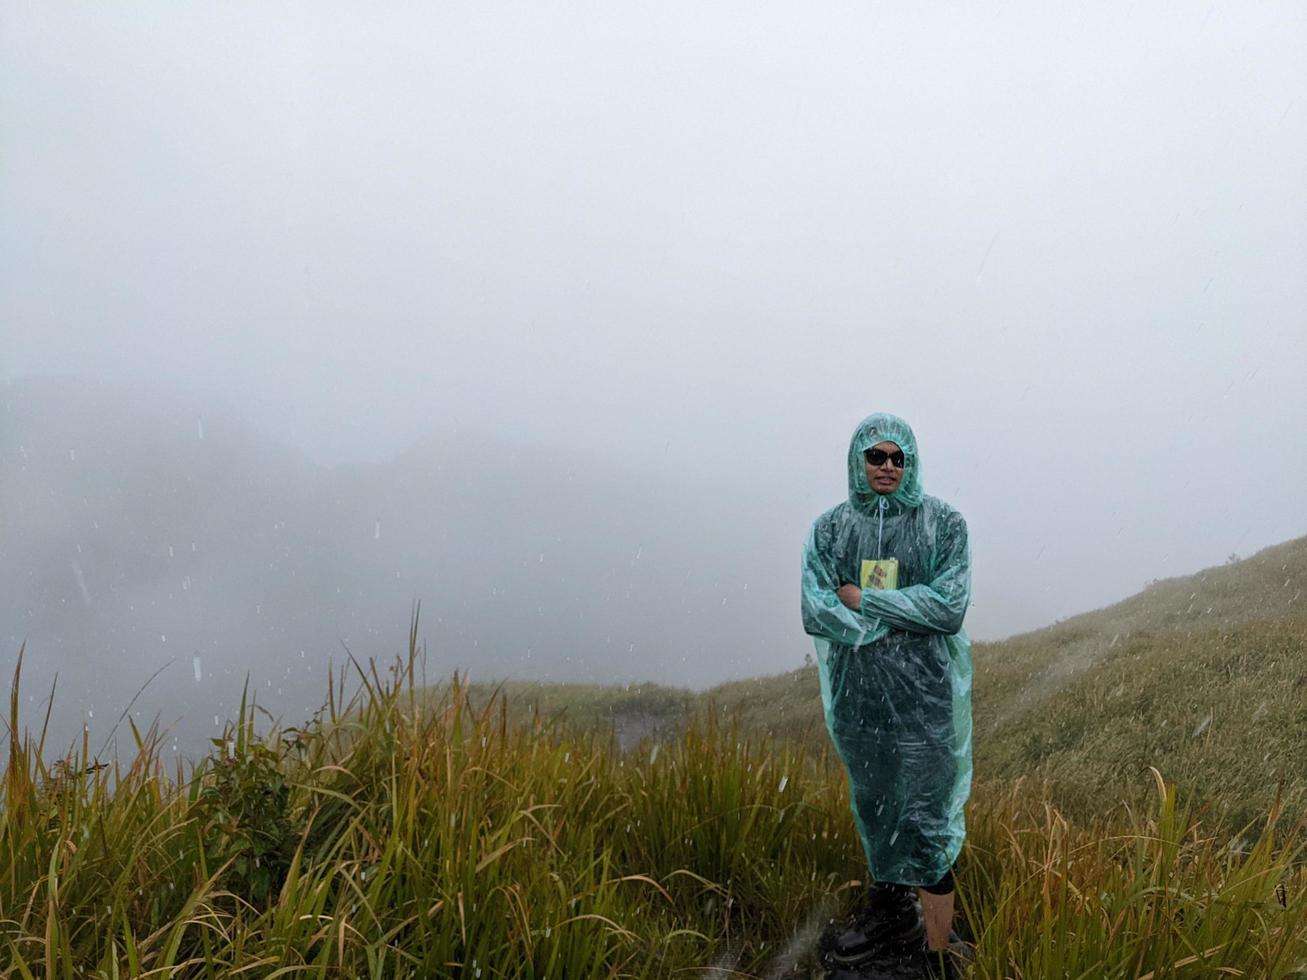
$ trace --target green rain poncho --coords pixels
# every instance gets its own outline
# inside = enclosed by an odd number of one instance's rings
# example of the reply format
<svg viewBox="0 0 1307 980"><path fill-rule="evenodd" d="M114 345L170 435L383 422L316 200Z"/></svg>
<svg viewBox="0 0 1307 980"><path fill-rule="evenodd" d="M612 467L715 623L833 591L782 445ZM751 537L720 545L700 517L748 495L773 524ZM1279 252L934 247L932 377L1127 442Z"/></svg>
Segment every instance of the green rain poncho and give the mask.
<svg viewBox="0 0 1307 980"><path fill-rule="evenodd" d="M960 851L965 834L964 807L971 785L971 645L961 629L970 594L970 561L965 520L952 506L923 493L919 449L909 425L895 415L877 414L864 419L855 432L848 451L848 499L820 516L813 524L805 547L802 580L802 617L805 631L815 638L825 716L830 735L848 771L852 809L872 875L876 881L919 886L935 885L947 874ZM903 479L892 495L878 495L868 485L863 454L866 449L885 441L896 443L905 454ZM845 607L835 593L842 584L863 585L863 562L897 558L897 588L863 587L860 612Z"/></svg>

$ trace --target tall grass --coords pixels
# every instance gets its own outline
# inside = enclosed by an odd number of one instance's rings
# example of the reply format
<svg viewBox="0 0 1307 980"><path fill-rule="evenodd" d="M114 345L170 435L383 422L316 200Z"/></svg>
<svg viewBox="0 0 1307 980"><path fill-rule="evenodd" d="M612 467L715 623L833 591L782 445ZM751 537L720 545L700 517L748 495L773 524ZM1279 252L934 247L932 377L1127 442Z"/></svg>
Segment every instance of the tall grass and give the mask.
<svg viewBox="0 0 1307 980"><path fill-rule="evenodd" d="M0 974L27 977L663 977L682 975L802 976L814 966L806 943L836 910L854 900L863 870L842 774L821 742L774 741L711 712L691 722L679 738L622 751L611 736L553 725L539 716L516 725L502 696L474 707L457 678L432 702L416 688L416 622L407 659L385 672L355 664L332 679L319 719L298 730L255 732L253 706L245 703L210 757L188 772L164 771L158 732L130 729L138 750L131 766L96 769L85 746L47 768L39 742L20 734L16 673L9 711L10 742L0 822ZM1301 822L1286 836L1254 831L1234 840L1207 831L1159 775L1154 809L1086 825L1070 824L1033 785L984 786L977 794L959 886L983 977L1282 977L1307 966L1307 887Z"/></svg>
<svg viewBox="0 0 1307 980"><path fill-rule="evenodd" d="M968 858L959 893L976 934L979 976L1026 978L1143 978L1237 976L1275 979L1307 974L1307 867L1304 863L1304 816L1277 842L1278 804L1260 825L1235 838L1206 829L1193 811L1178 804L1176 790L1154 770L1157 798L1154 813L1078 826L1069 822L1041 795L1020 784L986 787L972 806Z"/></svg>

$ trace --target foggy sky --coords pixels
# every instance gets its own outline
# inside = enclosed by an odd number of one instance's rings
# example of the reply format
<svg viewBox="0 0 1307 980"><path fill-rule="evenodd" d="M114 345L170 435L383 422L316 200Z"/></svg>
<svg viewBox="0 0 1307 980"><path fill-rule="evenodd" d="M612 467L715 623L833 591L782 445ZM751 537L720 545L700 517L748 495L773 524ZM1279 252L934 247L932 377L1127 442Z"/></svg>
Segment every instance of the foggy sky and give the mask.
<svg viewBox="0 0 1307 980"><path fill-rule="evenodd" d="M790 500L804 522L845 496L844 451L856 421L876 409L904 415L921 440L926 490L959 506L971 526L976 591L968 628L983 639L1026 629L1130 594L1155 577L1181 574L1307 532L1302 496L1307 471L1307 9L1296 5L504 3L0 5L0 378L69 373L162 382L230 405L266 435L324 464L390 460L427 433L488 432L522 444L585 450L642 473L733 494Z"/></svg>

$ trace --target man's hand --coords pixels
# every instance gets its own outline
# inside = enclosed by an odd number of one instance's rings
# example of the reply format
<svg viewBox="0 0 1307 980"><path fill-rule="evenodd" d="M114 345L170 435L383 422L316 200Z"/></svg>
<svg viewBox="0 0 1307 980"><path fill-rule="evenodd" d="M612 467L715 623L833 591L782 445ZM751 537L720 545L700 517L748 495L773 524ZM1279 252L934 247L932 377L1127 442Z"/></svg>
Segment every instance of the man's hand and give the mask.
<svg viewBox="0 0 1307 980"><path fill-rule="evenodd" d="M854 611L860 611L861 599L861 590L855 585L847 583L839 587L836 594L839 599L845 606Z"/></svg>

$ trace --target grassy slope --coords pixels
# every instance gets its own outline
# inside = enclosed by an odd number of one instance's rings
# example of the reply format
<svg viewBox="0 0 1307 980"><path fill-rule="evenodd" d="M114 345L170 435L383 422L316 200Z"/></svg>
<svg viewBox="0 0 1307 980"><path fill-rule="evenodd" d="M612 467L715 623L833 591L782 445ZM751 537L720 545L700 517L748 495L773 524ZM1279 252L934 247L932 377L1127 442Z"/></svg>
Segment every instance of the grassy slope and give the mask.
<svg viewBox="0 0 1307 980"><path fill-rule="evenodd" d="M1160 634L1187 636L1225 635L1246 622L1307 617L1307 601L1302 596L1302 586L1307 580L1307 538L1301 538L1266 549L1251 558L1198 572L1194 575L1155 582L1138 594L1106 608L1076 616L1058 624L999 643L977 645L976 658L987 709L997 720L1018 717L1040 707L1041 703L1064 686L1066 681L1090 670L1125 642L1147 643Z"/></svg>
<svg viewBox="0 0 1307 980"><path fill-rule="evenodd" d="M373 670L352 703L333 701L324 723L260 741L243 706L239 722L186 786L162 776L159 739L146 736L129 771L85 770L85 755L47 771L31 743L10 745L0 810L0 977L159 977L199 980L233 977L481 977L485 980L630 980L712 975L790 980L818 976L812 943L831 915L860 894L861 850L849 824L846 783L829 754L782 740L743 737L709 721L690 725L674 740L622 754L594 734L508 724L498 702L473 713L454 689L433 706L406 686L411 667L387 683ZM967 858L959 869L965 928L976 938L975 980L1068 977L1099 980L1203 980L1216 975L1287 978L1307 969L1307 873L1302 826L1278 845L1268 834L1235 849L1200 831L1164 784L1145 812L1070 824L1036 790L990 784L976 792ZM16 686L7 722L21 731Z"/></svg>
<svg viewBox="0 0 1307 980"><path fill-rule="evenodd" d="M1002 642L975 645L976 772L979 779L1033 776L1049 783L1061 803L1079 814L1133 798L1128 786L1147 786L1141 775L1154 765L1202 801L1221 791L1223 816L1239 822L1266 811L1280 781L1286 785L1290 813L1307 805L1307 609L1300 584L1307 581L1307 537L1266 549L1251 558L1188 576L1158 582L1123 602ZM728 683L701 694L649 684L624 689L512 682L504 688L515 711L566 720L582 728L616 726L619 735L672 733L683 715L713 709L741 730L804 740L824 739L815 667L808 666L785 674ZM476 688L483 699L493 688Z"/></svg>
<svg viewBox="0 0 1307 980"><path fill-rule="evenodd" d="M243 710L235 736L183 787L162 776L157 738L146 737L130 771L86 770L86 754L47 771L32 745L11 742L0 804L0 976L299 976L665 977L700 973L709 962L738 976L797 978L811 973L812 941L830 914L853 898L863 863L849 823L846 786L820 726L816 679L811 669L726 685L704 696L646 685L623 689L505 685L513 707L480 691L465 708L456 688L433 694L383 682L374 670L360 701L331 707L327 724L258 742ZM1307 743L1307 625L1288 586L1269 595L1269 575L1296 580L1307 540L1192 579L1163 583L1128 602L1013 641L977 647L978 766L983 776L1036 774L1038 781L984 779L974 798L959 892L977 947L976 980L1045 977L1195 980L1220 974L1277 978L1307 974L1307 840L1302 822L1279 837L1248 835L1232 846L1143 769L1150 763L1213 805L1252 811L1284 779L1300 808ZM633 736L676 732L678 737L622 754L594 731L613 725ZM1205 623L1176 604L1225 585ZM1129 814L1115 804L1143 784L1162 790ZM1097 814L1069 823L1052 804L1067 800ZM511 716L535 713L562 723L513 726ZM15 682L7 727L21 732Z"/></svg>
<svg viewBox="0 0 1307 980"><path fill-rule="evenodd" d="M578 730L611 733L622 746L629 747L642 737L675 738L686 719L714 714L728 727L733 726L739 733L765 735L794 740L825 740L816 667L806 666L795 671L732 682L698 693L685 689L645 683L625 687L510 681L495 683L474 683L467 688L472 705L483 706L499 693L505 697L511 722L522 723L538 716L542 721ZM439 697L444 689L440 686L430 689L428 697Z"/></svg>
<svg viewBox="0 0 1307 980"><path fill-rule="evenodd" d="M1062 806L1078 814L1102 808L1104 801L1133 801L1148 766L1157 767L1197 801L1213 803L1219 816L1242 824L1265 812L1282 783L1291 814L1307 809L1307 619L1282 618L1247 623L1237 628L1159 634L1125 641L1024 714L980 729L976 739L978 769L982 775L1031 775L1049 782Z"/></svg>
<svg viewBox="0 0 1307 980"><path fill-rule="evenodd" d="M1299 813L1307 801L1307 606L1300 588L1307 579L1307 537L1266 549L1247 560L1156 583L1122 602L1001 643L976 645L976 764L980 774L1007 777L1028 774L1050 780L1063 804L1078 812L1131 797L1125 788L1148 766L1156 766L1201 800L1212 800L1220 791L1227 818L1242 822L1265 810L1281 781Z"/></svg>

